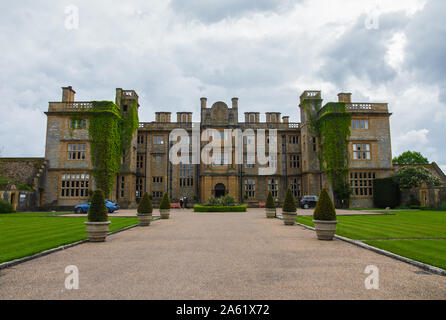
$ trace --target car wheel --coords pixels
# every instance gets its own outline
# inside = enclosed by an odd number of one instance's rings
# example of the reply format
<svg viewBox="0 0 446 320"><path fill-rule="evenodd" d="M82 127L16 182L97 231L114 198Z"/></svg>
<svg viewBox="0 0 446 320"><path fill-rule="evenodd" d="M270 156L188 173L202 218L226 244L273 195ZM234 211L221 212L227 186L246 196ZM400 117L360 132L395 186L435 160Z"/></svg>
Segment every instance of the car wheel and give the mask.
<svg viewBox="0 0 446 320"><path fill-rule="evenodd" d="M75 209L75 213L80 214L84 213L82 212L84 211L80 208L76 208L78 209Z"/></svg>
<svg viewBox="0 0 446 320"><path fill-rule="evenodd" d="M304 209L309 209L309 205L307 204L305 204L304 207Z"/></svg>
<svg viewBox="0 0 446 320"><path fill-rule="evenodd" d="M108 208L108 213L113 213L113 210L109 209Z"/></svg>

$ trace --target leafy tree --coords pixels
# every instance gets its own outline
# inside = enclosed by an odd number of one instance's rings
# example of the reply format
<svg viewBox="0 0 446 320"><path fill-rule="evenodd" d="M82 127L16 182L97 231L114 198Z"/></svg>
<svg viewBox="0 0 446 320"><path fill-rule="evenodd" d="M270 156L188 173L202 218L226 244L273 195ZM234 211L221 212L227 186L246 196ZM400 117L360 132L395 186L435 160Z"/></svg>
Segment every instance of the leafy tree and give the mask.
<svg viewBox="0 0 446 320"><path fill-rule="evenodd" d="M398 170L393 176L394 181L400 185L400 188L415 188L420 187L423 182L425 182L431 186L441 186L442 184L441 180L433 175L429 170L424 167L420 166L407 166L409 167L404 167Z"/></svg>
<svg viewBox="0 0 446 320"><path fill-rule="evenodd" d="M138 206L137 211L140 214L151 214L153 210L152 203L149 196L147 192L144 192L143 196Z"/></svg>
<svg viewBox="0 0 446 320"><path fill-rule="evenodd" d="M275 207L275 205L273 197L271 191L268 192L268 193L265 207L270 209L274 209Z"/></svg>
<svg viewBox="0 0 446 320"><path fill-rule="evenodd" d="M92 199L90 207L88 211L88 221L93 222L103 222L107 221L108 217L107 209L105 205L105 199L103 191L99 189L97 189L97 190L93 192Z"/></svg>
<svg viewBox="0 0 446 320"><path fill-rule="evenodd" d="M288 188L286 191L286 193L283 205L282 211L284 212L288 212L295 213L297 209L296 206L295 199L293 195L291 190Z"/></svg>
<svg viewBox="0 0 446 320"><path fill-rule="evenodd" d="M2 200L0 200L0 214L7 213L13 213L16 211L14 211L12 206L9 202Z"/></svg>
<svg viewBox="0 0 446 320"><path fill-rule="evenodd" d="M159 208L162 209L170 209L170 200L168 194L169 193L164 193L162 200L161 200Z"/></svg>
<svg viewBox="0 0 446 320"><path fill-rule="evenodd" d="M420 152L412 151L406 151L397 157L393 158L393 163L396 164L429 164L429 163L428 159L423 156Z"/></svg>
<svg viewBox="0 0 446 320"><path fill-rule="evenodd" d="M316 207L313 214L313 219L316 220L328 221L332 221L336 220L336 213L334 205L329 195L327 189L323 188L320 193Z"/></svg>

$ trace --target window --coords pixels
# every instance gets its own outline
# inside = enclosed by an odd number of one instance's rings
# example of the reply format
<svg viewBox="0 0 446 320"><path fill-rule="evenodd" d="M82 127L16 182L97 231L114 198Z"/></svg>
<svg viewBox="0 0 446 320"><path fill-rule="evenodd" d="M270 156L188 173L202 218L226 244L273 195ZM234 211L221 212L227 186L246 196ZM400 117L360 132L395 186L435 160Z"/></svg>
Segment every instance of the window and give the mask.
<svg viewBox="0 0 446 320"><path fill-rule="evenodd" d="M164 136L153 136L153 144L157 145L161 145L164 144Z"/></svg>
<svg viewBox="0 0 446 320"><path fill-rule="evenodd" d="M153 191L152 194L152 198L162 198L163 196L163 192L161 191Z"/></svg>
<svg viewBox="0 0 446 320"><path fill-rule="evenodd" d="M376 177L375 172L350 172L350 184L351 192L352 196L365 196L369 197L373 195L373 181Z"/></svg>
<svg viewBox="0 0 446 320"><path fill-rule="evenodd" d="M163 155L153 155L153 162L159 163L163 162Z"/></svg>
<svg viewBox="0 0 446 320"><path fill-rule="evenodd" d="M143 144L144 142L144 136L142 135L138 135L137 138L137 143L139 144Z"/></svg>
<svg viewBox="0 0 446 320"><path fill-rule="evenodd" d="M250 114L249 117L249 122L255 122L255 114Z"/></svg>
<svg viewBox="0 0 446 320"><path fill-rule="evenodd" d="M352 125L351 123L352 129L367 129L369 128L369 124L368 119L352 119Z"/></svg>
<svg viewBox="0 0 446 320"><path fill-rule="evenodd" d="M313 137L312 140L313 151L316 151L317 147L317 141L316 137Z"/></svg>
<svg viewBox="0 0 446 320"><path fill-rule="evenodd" d="M301 194L301 184L300 179L296 178L292 178L290 182L290 188L293 194L296 199L300 198Z"/></svg>
<svg viewBox="0 0 446 320"><path fill-rule="evenodd" d="M180 163L179 170L179 183L180 187L189 187L193 186L194 164L186 164Z"/></svg>
<svg viewBox="0 0 446 320"><path fill-rule="evenodd" d="M300 157L297 155L290 155L290 168L299 168L300 166Z"/></svg>
<svg viewBox="0 0 446 320"><path fill-rule="evenodd" d="M141 198L143 194L144 189L143 188L143 178L137 178L136 181L136 196L137 198Z"/></svg>
<svg viewBox="0 0 446 320"><path fill-rule="evenodd" d="M244 144L247 145L255 145L255 136L251 135L247 136L242 137L244 138Z"/></svg>
<svg viewBox="0 0 446 320"><path fill-rule="evenodd" d="M154 183L162 183L163 181L163 177L152 177L153 184Z"/></svg>
<svg viewBox="0 0 446 320"><path fill-rule="evenodd" d="M247 196L249 198L254 198L255 196L255 179L245 179L245 196Z"/></svg>
<svg viewBox="0 0 446 320"><path fill-rule="evenodd" d="M70 119L69 126L70 129L83 129L87 128L87 119Z"/></svg>
<svg viewBox="0 0 446 320"><path fill-rule="evenodd" d="M245 153L244 158L244 164L245 168L255 168L255 155L246 155Z"/></svg>
<svg viewBox="0 0 446 320"><path fill-rule="evenodd" d="M269 144L270 144L270 140L272 144L277 144L277 136L268 136L270 135L266 136L266 143Z"/></svg>
<svg viewBox="0 0 446 320"><path fill-rule="evenodd" d="M137 168L141 169L142 168L144 167L144 155L137 155L137 162L136 164Z"/></svg>
<svg viewBox="0 0 446 320"><path fill-rule="evenodd" d="M227 153L218 153L212 156L212 165L215 166L219 166L228 165L229 163L229 154Z"/></svg>
<svg viewBox="0 0 446 320"><path fill-rule="evenodd" d="M269 167L273 168L277 168L277 155L270 155L269 158Z"/></svg>
<svg viewBox="0 0 446 320"><path fill-rule="evenodd" d="M79 144L73 143L75 144L68 144L67 149L67 159L70 160L85 160L86 150L86 144Z"/></svg>
<svg viewBox="0 0 446 320"><path fill-rule="evenodd" d="M278 197L278 179L273 178L269 178L271 179L268 179L268 191L271 191L273 197Z"/></svg>
<svg viewBox="0 0 446 320"><path fill-rule="evenodd" d="M298 136L289 136L289 144L298 144Z"/></svg>
<svg viewBox="0 0 446 320"><path fill-rule="evenodd" d="M353 159L356 160L370 160L371 158L370 144L353 144Z"/></svg>
<svg viewBox="0 0 446 320"><path fill-rule="evenodd" d="M125 176L121 176L120 191L120 197L123 198L125 194Z"/></svg>
<svg viewBox="0 0 446 320"><path fill-rule="evenodd" d="M89 180L90 176L88 173L63 173L61 176L61 197L81 197L85 198L88 197Z"/></svg>

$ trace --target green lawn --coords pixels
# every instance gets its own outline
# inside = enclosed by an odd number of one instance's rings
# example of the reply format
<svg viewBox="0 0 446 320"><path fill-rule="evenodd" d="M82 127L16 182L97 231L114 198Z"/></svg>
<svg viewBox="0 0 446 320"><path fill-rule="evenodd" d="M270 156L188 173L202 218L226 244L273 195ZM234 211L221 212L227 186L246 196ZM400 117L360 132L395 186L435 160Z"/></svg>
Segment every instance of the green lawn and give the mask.
<svg viewBox="0 0 446 320"><path fill-rule="evenodd" d="M338 222L336 234L352 239L365 240L364 242L371 245L391 252L446 269L446 211L426 211L422 210L416 211L392 211L393 215L337 216ZM314 227L311 217L305 217L297 216L297 222ZM381 239L402 239L403 240L386 240L382 241ZM372 240L380 239L378 242Z"/></svg>
<svg viewBox="0 0 446 320"><path fill-rule="evenodd" d="M13 214L0 214L0 263L27 256L52 248L82 240L87 238L86 229L83 222L86 221L86 217L44 217L47 215L54 215L54 213L15 213ZM129 217L130 218L109 217L111 223L109 227L110 232L138 223L137 218Z"/></svg>

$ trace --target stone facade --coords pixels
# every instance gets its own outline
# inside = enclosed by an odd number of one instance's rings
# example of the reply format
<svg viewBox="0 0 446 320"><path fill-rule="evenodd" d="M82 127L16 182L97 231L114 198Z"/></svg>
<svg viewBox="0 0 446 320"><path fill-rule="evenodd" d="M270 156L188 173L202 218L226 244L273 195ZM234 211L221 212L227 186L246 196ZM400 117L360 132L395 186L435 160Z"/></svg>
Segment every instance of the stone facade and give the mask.
<svg viewBox="0 0 446 320"><path fill-rule="evenodd" d="M316 151L320 142L312 135L306 115L300 102L301 123L291 123L288 116L283 116L278 111L266 112L266 122L261 122L259 112L244 112L244 122L239 121L239 98L232 98L230 106L220 100L208 107L206 98L200 98L200 123L192 123L192 112L178 112L174 123L170 112L156 112L155 122L141 122L129 148L126 152L110 200L119 202L122 207L135 207L143 192L151 194L156 205L164 193L168 192L173 202L185 196L191 201L204 201L213 195L231 194L237 200L256 206L266 200L267 193L270 189L279 203L283 200L287 187L291 187L297 200L304 195L318 195L321 189L329 185L326 175L321 173ZM49 102L47 114L47 136L45 153L46 171L42 206L56 208L72 208L73 205L87 201L89 190L94 189L88 131L88 118L79 116L91 107L91 102L75 102L75 91L69 86L62 90L62 102ZM226 129L239 129L243 132L248 129L265 129L268 136L268 130L276 129L278 150L275 173L267 176L259 175L258 163L252 166L246 164L246 144L243 148L244 164L235 164L234 152L231 152L232 164L217 164L173 165L169 158L169 135L172 129L184 129L190 136L195 129L201 133L206 129L211 128L222 132ZM352 116L352 126L349 141L349 155L350 179L352 187L351 207L372 207L371 181L375 178L389 177L392 171L388 104L368 103L352 103L350 93L340 93L339 101L346 102L347 110ZM116 100L122 112L138 98L136 91L117 88ZM299 98L322 106L321 91L305 91ZM201 150L209 142L200 142Z"/></svg>

